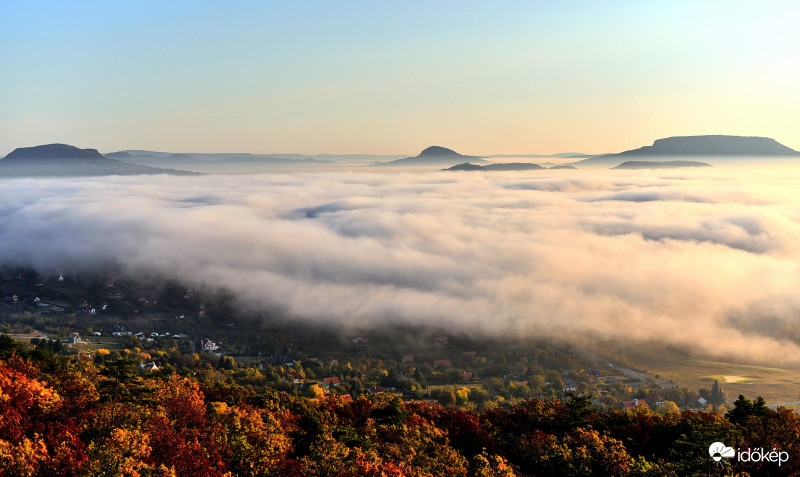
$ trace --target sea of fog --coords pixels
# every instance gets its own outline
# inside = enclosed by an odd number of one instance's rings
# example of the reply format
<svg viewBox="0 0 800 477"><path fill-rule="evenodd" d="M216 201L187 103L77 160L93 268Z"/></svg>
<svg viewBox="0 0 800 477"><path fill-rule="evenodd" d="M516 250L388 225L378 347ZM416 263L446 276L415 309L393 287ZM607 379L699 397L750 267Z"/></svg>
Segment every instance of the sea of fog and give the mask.
<svg viewBox="0 0 800 477"><path fill-rule="evenodd" d="M241 307L280 309L289 317L360 326L377 322L438 324L456 331L524 336L654 339L719 356L742 356L775 363L796 364L800 361L800 168L714 168L699 170L637 171L573 170L496 173L309 173L252 175L164 176L2 180L0 190L0 263L31 266L44 273L69 273L112 266L123 274L175 278L194 286L226 286L240 299Z"/></svg>

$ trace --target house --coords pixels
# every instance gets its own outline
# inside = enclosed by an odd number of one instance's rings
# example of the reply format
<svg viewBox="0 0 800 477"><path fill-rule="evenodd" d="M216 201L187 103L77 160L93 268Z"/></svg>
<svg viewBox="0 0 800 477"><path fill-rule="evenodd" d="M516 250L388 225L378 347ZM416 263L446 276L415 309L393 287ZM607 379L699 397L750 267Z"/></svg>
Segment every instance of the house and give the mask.
<svg viewBox="0 0 800 477"><path fill-rule="evenodd" d="M693 392L686 393L685 402L690 406L697 407L703 407L709 402L698 394Z"/></svg>
<svg viewBox="0 0 800 477"><path fill-rule="evenodd" d="M352 344L359 346L367 346L370 340L362 337L357 337L352 340Z"/></svg>
<svg viewBox="0 0 800 477"><path fill-rule="evenodd" d="M414 361L413 355L404 355L402 358L402 363L413 363Z"/></svg>
<svg viewBox="0 0 800 477"><path fill-rule="evenodd" d="M81 338L77 332L74 332L70 334L68 338L68 342L71 344L75 344L83 342Z"/></svg>
<svg viewBox="0 0 800 477"><path fill-rule="evenodd" d="M567 392L572 392L576 390L578 385L578 381L571 379L565 379L564 382L564 391Z"/></svg>
<svg viewBox="0 0 800 477"><path fill-rule="evenodd" d="M160 368L157 366L155 362L151 362L149 363L140 363L138 367L139 371L142 372L158 372Z"/></svg>
<svg viewBox="0 0 800 477"><path fill-rule="evenodd" d="M323 379L324 385L326 388L337 387L341 384L341 382L339 377L329 377Z"/></svg>
<svg viewBox="0 0 800 477"><path fill-rule="evenodd" d="M370 388L368 390L369 393L374 396L376 395L380 395L384 394L384 389L382 386L378 385Z"/></svg>
<svg viewBox="0 0 800 477"><path fill-rule="evenodd" d="M337 398L342 400L343 401L352 401L352 397L351 394L347 393L349 394L344 394L336 396Z"/></svg>
<svg viewBox="0 0 800 477"><path fill-rule="evenodd" d="M450 360L446 360L442 359L443 360L438 360L434 361L433 366L434 368L439 369L448 369L453 367L452 363Z"/></svg>
<svg viewBox="0 0 800 477"><path fill-rule="evenodd" d="M445 336L442 336L434 338L434 344L437 345L447 345L448 343L448 338Z"/></svg>
<svg viewBox="0 0 800 477"><path fill-rule="evenodd" d="M206 351L215 351L220 348L217 344L210 340L204 337L201 341L201 350Z"/></svg>
<svg viewBox="0 0 800 477"><path fill-rule="evenodd" d="M646 398L649 402L653 403L657 406L658 406L664 403L665 399L663 395L655 393L650 393Z"/></svg>
<svg viewBox="0 0 800 477"><path fill-rule="evenodd" d="M620 408L623 410L629 410L634 409L638 407L643 407L641 408L649 409L649 405L647 403L644 399L633 399L635 400L624 401L620 403Z"/></svg>
<svg viewBox="0 0 800 477"><path fill-rule="evenodd" d="M475 351L471 351L467 352L463 352L462 355L463 358L476 358L477 356L477 352Z"/></svg>
<svg viewBox="0 0 800 477"><path fill-rule="evenodd" d="M473 378L474 374L474 372L470 371L464 371L463 376L465 380L468 380Z"/></svg>
<svg viewBox="0 0 800 477"><path fill-rule="evenodd" d="M288 381L296 385L301 384L301 377L299 373L297 371L293 370L288 370L290 371L285 372L283 376L282 377L283 380Z"/></svg>

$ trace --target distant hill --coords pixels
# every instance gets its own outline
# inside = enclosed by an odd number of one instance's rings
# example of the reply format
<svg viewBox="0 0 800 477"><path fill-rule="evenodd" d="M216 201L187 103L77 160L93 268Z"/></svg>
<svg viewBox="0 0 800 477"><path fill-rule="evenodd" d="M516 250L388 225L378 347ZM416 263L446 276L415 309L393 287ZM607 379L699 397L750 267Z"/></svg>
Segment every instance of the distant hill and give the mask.
<svg viewBox="0 0 800 477"><path fill-rule="evenodd" d="M195 173L168 169L164 169L131 164L108 158L99 153L96 149L81 149L67 144L52 144L32 147L17 148L0 161L0 176L11 177L92 176L117 175L165 174L192 175Z"/></svg>
<svg viewBox="0 0 800 477"><path fill-rule="evenodd" d="M555 165L548 168L550 169L577 169L576 167L568 164L562 164L560 165Z"/></svg>
<svg viewBox="0 0 800 477"><path fill-rule="evenodd" d="M707 163L696 161L627 161L612 168L613 169L649 169L656 168L660 169L667 168L706 167L711 167L711 165Z"/></svg>
<svg viewBox="0 0 800 477"><path fill-rule="evenodd" d="M445 166L467 162L487 163L482 157L462 155L450 149L439 146L432 146L425 149L416 157L410 157L384 162L374 163L373 166Z"/></svg>
<svg viewBox="0 0 800 477"><path fill-rule="evenodd" d="M499 154L487 156L493 158L582 158L593 157L598 154L588 154L576 152L564 152L566 153L544 154Z"/></svg>
<svg viewBox="0 0 800 477"><path fill-rule="evenodd" d="M781 144L771 138L761 137L731 136L719 135L673 137L655 140L652 146L647 146L614 154L593 157L572 163L579 166L602 165L613 165L618 163L621 158L636 157L700 156L769 157L785 157L800 156L799 152Z"/></svg>
<svg viewBox="0 0 800 477"><path fill-rule="evenodd" d="M199 172L252 172L267 171L280 168L319 164L334 164L335 161L328 159L318 159L297 154L278 157L262 154L238 153L167 153L154 151L136 150L126 150L106 154L105 156L131 164L136 164L154 167L165 167L186 169Z"/></svg>
<svg viewBox="0 0 800 477"><path fill-rule="evenodd" d="M474 164L467 162L443 169L443 171L474 171L478 170L487 171L513 171L536 170L546 169L538 164L530 163L504 163L488 164L483 166Z"/></svg>

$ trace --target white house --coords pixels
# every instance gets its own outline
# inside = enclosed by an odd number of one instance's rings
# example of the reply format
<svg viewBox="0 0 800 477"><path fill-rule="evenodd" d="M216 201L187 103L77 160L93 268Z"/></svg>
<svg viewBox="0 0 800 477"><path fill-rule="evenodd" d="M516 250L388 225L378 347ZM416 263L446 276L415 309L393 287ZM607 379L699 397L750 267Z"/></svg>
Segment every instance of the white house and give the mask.
<svg viewBox="0 0 800 477"><path fill-rule="evenodd" d="M215 351L220 348L217 344L210 340L204 337L201 341L201 349L204 351Z"/></svg>

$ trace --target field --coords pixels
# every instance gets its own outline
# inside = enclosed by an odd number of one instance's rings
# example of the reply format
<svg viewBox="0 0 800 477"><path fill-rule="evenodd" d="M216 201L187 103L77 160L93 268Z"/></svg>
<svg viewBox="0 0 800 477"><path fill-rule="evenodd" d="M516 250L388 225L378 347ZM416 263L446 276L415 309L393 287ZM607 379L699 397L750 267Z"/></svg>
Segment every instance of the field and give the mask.
<svg viewBox="0 0 800 477"><path fill-rule="evenodd" d="M800 399L800 369L760 366L738 362L715 360L707 357L693 356L676 349L653 345L645 347L626 346L621 350L634 368L643 369L664 379L673 381L677 384L697 388L710 388L716 378L731 401L741 394L749 398L763 396L768 403L796 402Z"/></svg>

